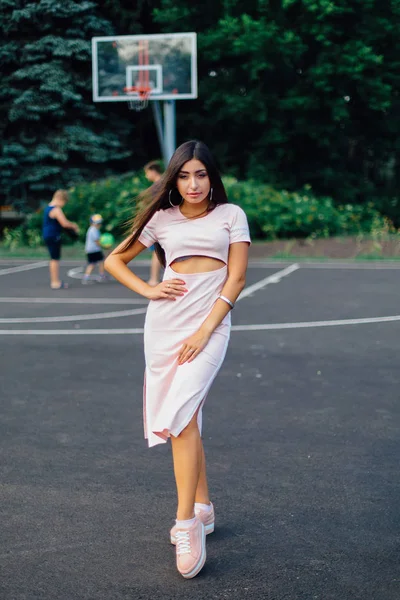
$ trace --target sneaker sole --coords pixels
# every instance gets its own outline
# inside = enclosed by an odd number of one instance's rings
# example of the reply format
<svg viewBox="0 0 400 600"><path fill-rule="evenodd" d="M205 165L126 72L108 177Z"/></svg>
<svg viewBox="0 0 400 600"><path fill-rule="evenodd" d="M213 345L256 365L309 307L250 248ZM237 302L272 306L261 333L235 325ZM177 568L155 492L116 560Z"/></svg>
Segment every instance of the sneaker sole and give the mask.
<svg viewBox="0 0 400 600"><path fill-rule="evenodd" d="M201 570L203 568L206 561L206 546L205 539L206 541L206 536L204 535L202 542L202 553L199 562L196 566L191 572L187 573L180 573L185 579L189 579L195 577Z"/></svg>
<svg viewBox="0 0 400 600"><path fill-rule="evenodd" d="M206 535L208 535L214 532L215 525L214 521L213 523L204 526ZM170 536L170 541L172 545L176 545L176 540L175 536Z"/></svg>

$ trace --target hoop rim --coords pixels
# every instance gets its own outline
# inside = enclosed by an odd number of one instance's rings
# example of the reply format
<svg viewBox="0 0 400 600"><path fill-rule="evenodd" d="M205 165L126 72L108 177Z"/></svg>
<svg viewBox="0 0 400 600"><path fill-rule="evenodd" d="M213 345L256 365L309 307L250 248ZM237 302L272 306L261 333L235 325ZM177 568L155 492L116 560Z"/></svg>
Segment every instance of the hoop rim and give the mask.
<svg viewBox="0 0 400 600"><path fill-rule="evenodd" d="M128 108L135 111L139 112L147 108L148 106L151 90L152 88L136 86L123 88L127 95L126 99L128 103Z"/></svg>
<svg viewBox="0 0 400 600"><path fill-rule="evenodd" d="M124 91L129 95L130 93L131 95L136 94L138 98L149 98L149 97L151 93L152 89L151 87L137 86L133 86L129 87L124 87ZM129 100L132 98L128 98Z"/></svg>
<svg viewBox="0 0 400 600"><path fill-rule="evenodd" d="M146 86L133 86L131 87L125 87L124 90L127 94L126 99L130 110L134 110L138 112L144 110L148 105L151 92L151 88Z"/></svg>

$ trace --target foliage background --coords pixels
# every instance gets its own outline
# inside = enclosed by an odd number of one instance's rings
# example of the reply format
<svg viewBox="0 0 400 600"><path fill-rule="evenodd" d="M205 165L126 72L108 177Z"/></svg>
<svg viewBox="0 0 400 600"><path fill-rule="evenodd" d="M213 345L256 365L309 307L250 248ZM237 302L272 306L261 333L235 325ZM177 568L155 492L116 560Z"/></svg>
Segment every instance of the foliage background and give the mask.
<svg viewBox="0 0 400 600"><path fill-rule="evenodd" d="M310 183L316 193L332 195L339 202L366 202L384 195L395 196L398 184L398 170L400 115L399 91L400 65L400 4L398 0L378 2L374 0L241 0L220 2L188 3L183 0L163 0L154 11L155 19L164 30L170 30L171 24L184 30L196 24L199 31L200 96L203 100L201 108L188 104L181 127L191 127L196 135L202 135L216 151L225 169L241 178L249 177L293 190Z"/></svg>
<svg viewBox="0 0 400 600"><path fill-rule="evenodd" d="M201 138L214 150L224 175L269 185L269 190L295 192L311 185L312 197L332 197L334 206L364 206L366 213L372 205L400 226L399 182L400 76L400 0L204 0L201 4L184 0L93 1L55 0L0 0L1 65L0 108L0 203L35 207L48 200L54 189L138 169L145 162L160 155L151 110L134 117L124 106L92 104L90 38L95 35L196 31L198 35L199 99L178 103L178 143L193 137ZM274 211L274 194L261 187L266 196L257 201L262 212L269 202ZM277 231L290 227L292 232L307 233L290 218ZM318 221L311 219L309 223L318 228Z"/></svg>
<svg viewBox="0 0 400 600"><path fill-rule="evenodd" d="M251 181L239 181L231 176L222 178L230 201L241 206L247 214L251 233L253 239L267 240L292 237L313 239L340 235L381 234L395 233L391 222L377 211L371 203L364 205L335 205L331 198L314 196L309 185L299 192L292 192L276 189L272 186ZM70 200L65 209L68 217L80 225L80 240L84 241L90 217L94 213L101 213L104 220L103 231L111 232L118 240L128 233L127 224L136 209L136 198L148 185L142 173L130 173L123 176L107 178L103 180L79 184L70 190ZM19 227L5 232L4 243L6 247L13 248L23 245L34 247L41 245L42 209L29 216L25 223ZM72 243L69 237L65 236L64 243Z"/></svg>

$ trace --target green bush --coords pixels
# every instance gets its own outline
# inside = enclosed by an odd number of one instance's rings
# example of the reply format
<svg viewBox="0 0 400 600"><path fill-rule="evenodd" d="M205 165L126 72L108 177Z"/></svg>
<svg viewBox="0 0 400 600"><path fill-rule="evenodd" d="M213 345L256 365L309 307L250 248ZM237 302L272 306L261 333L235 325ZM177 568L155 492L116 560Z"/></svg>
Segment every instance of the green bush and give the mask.
<svg viewBox="0 0 400 600"><path fill-rule="evenodd" d="M110 177L103 180L80 184L69 190L70 199L64 210L67 217L72 221L77 222L80 228L79 240L83 242L90 223L90 216L96 213L100 213L104 220L103 231L112 233L118 239L124 236L126 223L132 215L135 207L135 197L149 185L144 178L135 173L130 173L119 177ZM41 231L42 227L43 209L27 216L25 223L14 229L5 229L3 243L11 249L21 246L36 247L43 243ZM63 233L63 243L68 244L74 243L69 236Z"/></svg>
<svg viewBox="0 0 400 600"><path fill-rule="evenodd" d="M271 186L258 184L250 181L239 182L231 178L227 178L225 184L230 200L243 208L247 215L252 235L256 239L297 238L316 237L329 237L341 235L356 235L362 233L369 233L380 228L387 230L387 221L371 204L363 205L355 205L347 204L340 206L336 206L331 198L314 196L308 187L299 192L290 192L283 190L277 190Z"/></svg>
<svg viewBox="0 0 400 600"><path fill-rule="evenodd" d="M225 177L224 182L230 201L241 206L247 214L253 239L268 240L279 238L331 237L335 236L367 234L377 237L381 233L386 235L394 232L391 222L380 214L371 203L364 205L335 205L331 198L314 196L309 187L297 192L290 192L252 181L238 181L231 177ZM70 190L70 201L65 210L67 217L80 225L80 241L84 240L90 216L95 213L101 213L104 219L103 231L111 232L118 240L124 235L126 222L133 214L136 196L148 185L142 176L132 173L119 177L112 177L102 180L78 185ZM5 232L4 244L11 248L22 245L34 247L41 243L42 210L29 216L22 226ZM71 243L68 237L65 243Z"/></svg>
<svg viewBox="0 0 400 600"><path fill-rule="evenodd" d="M70 190L70 199L65 211L69 218L80 225L80 237L83 241L90 222L90 216L96 213L100 213L104 220L103 230L111 233L118 239L125 234L127 221L132 217L135 206L135 198L149 185L143 178L134 172L120 177L112 177L99 181L94 181L90 183L80 184Z"/></svg>
<svg viewBox="0 0 400 600"><path fill-rule="evenodd" d="M400 228L400 196L388 196L380 195L382 196L377 196L372 199L373 204L376 209L382 214L388 217L393 223L396 228Z"/></svg>

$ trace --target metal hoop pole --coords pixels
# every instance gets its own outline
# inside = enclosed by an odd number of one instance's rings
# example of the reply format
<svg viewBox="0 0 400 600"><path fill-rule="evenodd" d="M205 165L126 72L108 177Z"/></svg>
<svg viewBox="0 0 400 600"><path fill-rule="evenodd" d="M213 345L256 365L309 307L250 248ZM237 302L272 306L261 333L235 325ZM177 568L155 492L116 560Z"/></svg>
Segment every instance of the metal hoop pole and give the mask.
<svg viewBox="0 0 400 600"><path fill-rule="evenodd" d="M176 104L175 100L168 100L164 102L164 140L166 159L167 157L166 165L167 165L173 154L176 148Z"/></svg>
<svg viewBox="0 0 400 600"><path fill-rule="evenodd" d="M168 162L167 153L165 148L165 144L163 130L163 122L160 104L160 100L152 100L152 107L155 124L160 147L165 167L167 166Z"/></svg>

